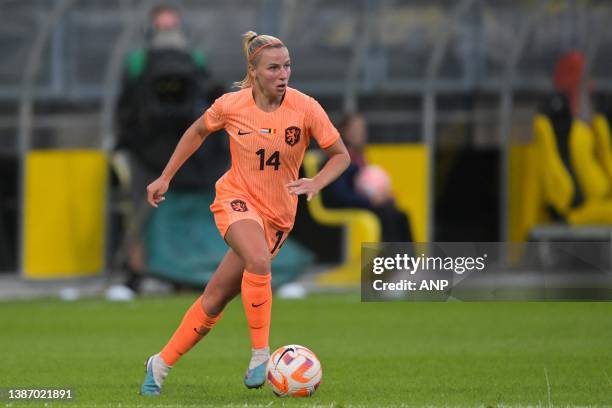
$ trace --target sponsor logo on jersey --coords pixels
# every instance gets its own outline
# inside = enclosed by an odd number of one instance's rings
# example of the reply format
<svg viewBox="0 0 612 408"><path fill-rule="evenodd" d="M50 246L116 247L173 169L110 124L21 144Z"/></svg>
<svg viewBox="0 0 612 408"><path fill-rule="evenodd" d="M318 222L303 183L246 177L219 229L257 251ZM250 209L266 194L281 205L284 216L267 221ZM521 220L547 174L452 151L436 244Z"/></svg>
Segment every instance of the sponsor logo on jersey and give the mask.
<svg viewBox="0 0 612 408"><path fill-rule="evenodd" d="M288 145L293 146L296 144L300 141L301 129L295 126L291 126L285 129L285 140Z"/></svg>
<svg viewBox="0 0 612 408"><path fill-rule="evenodd" d="M237 200L233 200L230 204L233 210L239 212L244 212L248 211L247 205L245 204L247 203L242 200Z"/></svg>

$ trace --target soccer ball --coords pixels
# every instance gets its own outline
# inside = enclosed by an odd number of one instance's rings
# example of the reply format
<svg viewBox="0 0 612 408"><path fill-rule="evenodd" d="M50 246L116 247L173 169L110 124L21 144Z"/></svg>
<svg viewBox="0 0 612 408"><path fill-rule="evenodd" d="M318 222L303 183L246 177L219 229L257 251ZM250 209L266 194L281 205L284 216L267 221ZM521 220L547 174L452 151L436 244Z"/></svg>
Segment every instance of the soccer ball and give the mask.
<svg viewBox="0 0 612 408"><path fill-rule="evenodd" d="M312 396L320 384L322 376L322 367L316 355L306 347L298 345L286 345L276 350L271 356L268 362L267 369L267 379L271 386L273 392L278 396L282 397L286 396L303 397Z"/></svg>
<svg viewBox="0 0 612 408"><path fill-rule="evenodd" d="M371 200L378 199L382 199L391 196L391 179L384 169L376 165L368 165L361 169L355 178L355 187L357 191L366 196Z"/></svg>

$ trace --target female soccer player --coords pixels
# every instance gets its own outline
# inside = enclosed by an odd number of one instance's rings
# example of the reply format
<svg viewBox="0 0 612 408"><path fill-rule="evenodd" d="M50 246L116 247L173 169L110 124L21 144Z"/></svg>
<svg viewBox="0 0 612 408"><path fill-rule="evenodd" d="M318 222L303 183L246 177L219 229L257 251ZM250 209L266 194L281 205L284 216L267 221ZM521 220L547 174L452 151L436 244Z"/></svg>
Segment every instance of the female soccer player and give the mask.
<svg viewBox="0 0 612 408"><path fill-rule="evenodd" d="M312 98L288 86L291 70L288 49L278 38L249 31L243 35L243 50L246 60L247 73L243 80L235 84L241 90L223 95L197 120L184 133L161 176L147 187L149 203L155 208L163 201L171 180L181 166L201 145L209 134L224 127L230 138L231 168L216 182L216 198L210 207L219 231L230 247L202 294L187 311L181 323L161 352L150 357L146 364L146 375L140 391L144 395L158 395L170 368L189 350L210 331L220 318L227 303L241 292L252 344L252 356L243 381L248 388L259 388L264 384L266 364L269 357L269 334L272 302L271 279L271 260L281 247L293 225L297 206L297 195L305 194L308 200L341 174L349 165L350 157L337 131L320 105ZM314 179L298 178L298 171L312 136L330 157L328 161Z"/></svg>

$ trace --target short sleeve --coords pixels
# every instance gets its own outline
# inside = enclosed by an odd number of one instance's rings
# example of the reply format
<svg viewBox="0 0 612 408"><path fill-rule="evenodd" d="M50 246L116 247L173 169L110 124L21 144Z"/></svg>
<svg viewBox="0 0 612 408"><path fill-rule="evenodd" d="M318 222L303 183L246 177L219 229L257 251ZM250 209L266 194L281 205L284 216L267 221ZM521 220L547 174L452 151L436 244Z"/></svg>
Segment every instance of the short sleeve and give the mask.
<svg viewBox="0 0 612 408"><path fill-rule="evenodd" d="M224 95L215 100L215 101L206 111L204 114L204 120L206 127L208 131L213 132L217 131L225 127L226 123L225 113L224 106Z"/></svg>
<svg viewBox="0 0 612 408"><path fill-rule="evenodd" d="M306 126L311 136L314 137L320 147L324 149L329 147L335 143L340 136L337 130L331 122L327 114L320 105L314 98L310 98L309 108L306 119Z"/></svg>

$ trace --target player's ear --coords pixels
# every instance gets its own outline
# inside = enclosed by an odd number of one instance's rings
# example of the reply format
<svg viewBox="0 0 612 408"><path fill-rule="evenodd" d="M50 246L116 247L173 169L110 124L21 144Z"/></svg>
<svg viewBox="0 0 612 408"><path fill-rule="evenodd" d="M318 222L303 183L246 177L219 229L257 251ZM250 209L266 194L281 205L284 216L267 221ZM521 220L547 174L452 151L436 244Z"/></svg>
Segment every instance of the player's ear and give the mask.
<svg viewBox="0 0 612 408"><path fill-rule="evenodd" d="M253 63L249 63L248 66L248 74L254 79L256 75L256 68Z"/></svg>

